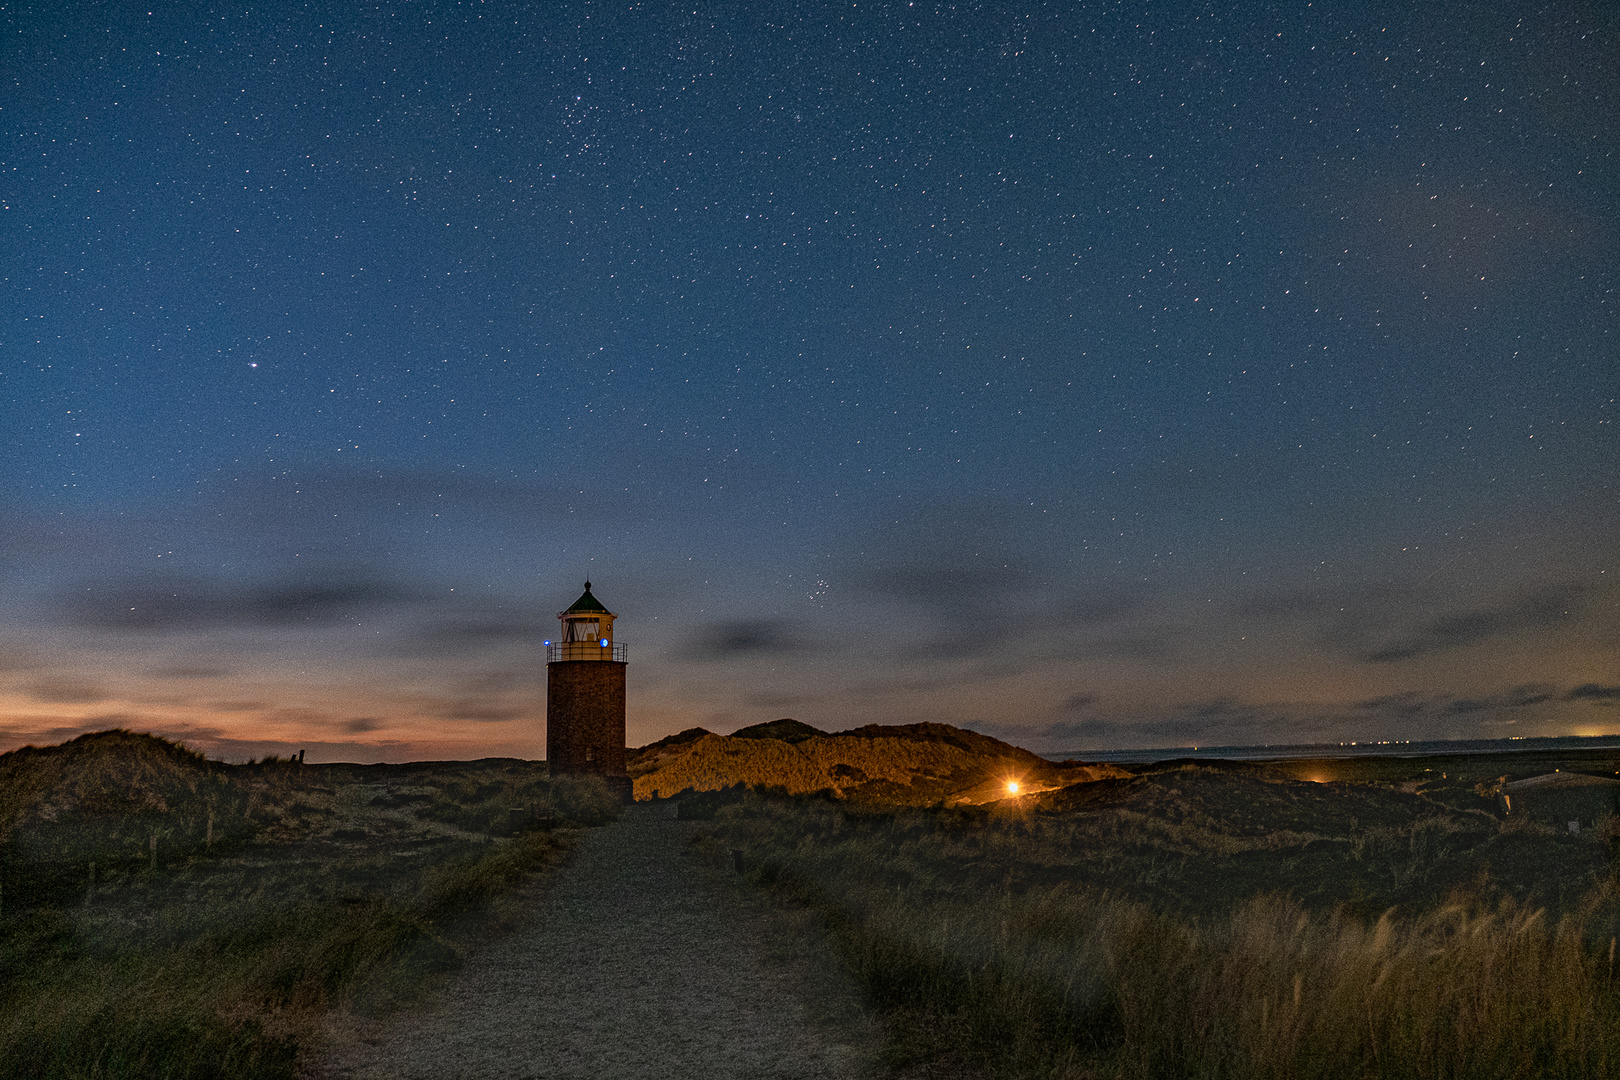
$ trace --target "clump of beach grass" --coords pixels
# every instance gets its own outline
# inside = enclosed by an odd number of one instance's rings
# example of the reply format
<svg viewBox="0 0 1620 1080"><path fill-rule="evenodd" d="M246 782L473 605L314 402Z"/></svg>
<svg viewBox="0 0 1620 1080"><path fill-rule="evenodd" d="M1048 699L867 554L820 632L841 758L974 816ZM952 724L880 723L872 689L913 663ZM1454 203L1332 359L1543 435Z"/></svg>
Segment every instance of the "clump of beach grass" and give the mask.
<svg viewBox="0 0 1620 1080"><path fill-rule="evenodd" d="M1543 909L1487 889L1369 913L1363 905L1305 906L1282 891L1287 883L1196 909L1153 903L1152 876L1181 872L1150 851L1128 852L1128 827L1115 846L1091 836L1098 859L1113 860L1114 884L1060 871L1086 857L1075 824L1011 812L969 814L947 811L862 814L826 801L749 798L716 813L711 844L741 851L751 878L789 903L808 905L822 917L892 1034L890 1065L1009 1077L1368 1078L1604 1077L1620 1074L1620 996L1611 959L1619 891L1612 874L1554 921ZM1390 888L1408 889L1423 860L1434 862L1440 826L1424 823L1406 843L1414 859L1391 874ZM1160 820L1154 827L1174 846L1173 830Z"/></svg>
<svg viewBox="0 0 1620 1080"><path fill-rule="evenodd" d="M567 834L531 831L507 843L446 847L442 856L387 881L381 872L362 887L324 896L305 893L306 882L265 877L246 895L231 896L226 881L189 880L143 891L141 901L35 908L7 918L0 942L0 1075L48 1078L145 1077L292 1077L300 1041L323 1011L343 1003L370 1010L409 1000L457 963L465 920L498 921L505 915L499 902L525 874L560 859L569 845Z"/></svg>

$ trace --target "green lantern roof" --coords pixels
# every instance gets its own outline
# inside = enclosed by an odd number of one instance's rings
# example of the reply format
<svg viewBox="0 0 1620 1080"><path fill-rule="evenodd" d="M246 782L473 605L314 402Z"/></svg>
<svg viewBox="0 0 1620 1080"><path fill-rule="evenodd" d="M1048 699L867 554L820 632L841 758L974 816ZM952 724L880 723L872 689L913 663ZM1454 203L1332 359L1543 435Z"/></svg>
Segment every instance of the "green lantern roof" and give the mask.
<svg viewBox="0 0 1620 1080"><path fill-rule="evenodd" d="M559 617L574 614L596 613L611 614L590 592L591 583L586 580L584 593L571 606L561 613Z"/></svg>

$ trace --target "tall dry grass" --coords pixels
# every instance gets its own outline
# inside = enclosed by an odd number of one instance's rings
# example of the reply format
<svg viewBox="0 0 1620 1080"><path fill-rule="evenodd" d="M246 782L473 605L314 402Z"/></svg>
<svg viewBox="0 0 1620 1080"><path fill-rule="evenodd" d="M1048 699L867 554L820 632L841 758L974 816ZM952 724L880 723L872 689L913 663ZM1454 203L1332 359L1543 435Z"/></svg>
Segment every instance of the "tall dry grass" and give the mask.
<svg viewBox="0 0 1620 1080"><path fill-rule="evenodd" d="M481 910L483 922L501 915L487 904L502 897L528 872L560 858L569 841L558 834L538 831L506 843L463 846L408 874L351 881L341 896L312 897L306 880L278 880L274 868L262 869L256 886L237 896L230 880L172 874L168 885L154 884L138 903L38 907L6 917L0 931L0 1076L51 1078L291 1078L301 1040L323 1011L344 1002L380 1009L418 994L434 975L457 964L460 921ZM307 864L291 872L307 876Z"/></svg>
<svg viewBox="0 0 1620 1080"><path fill-rule="evenodd" d="M1620 1001L1612 953L1617 894L1613 877L1557 922L1508 898L1489 896L1367 917L1344 909L1310 911L1281 893L1258 895L1199 914L1167 911L1119 890L1020 875L1021 868L1071 859L1025 819L950 821L940 815L908 814L862 819L827 804L754 799L718 813L716 842L743 850L753 877L789 900L813 905L831 928L874 1005L892 1020L895 1066L960 1067L964 1072L1017 1077L1382 1078L1620 1077ZM1152 856L1141 856L1133 872L1152 872Z"/></svg>
<svg viewBox="0 0 1620 1080"><path fill-rule="evenodd" d="M1585 939L1577 915L1546 926L1542 913L1507 902L1483 911L1456 904L1405 917L1392 911L1371 922L1342 914L1311 915L1283 896L1256 897L1224 918L1192 926L1138 912L1124 921L1090 962L1103 964L1113 996L1119 1039L1113 1061L1121 1074L1254 1077L1609 1077L1620 1071L1620 1012L1603 950Z"/></svg>

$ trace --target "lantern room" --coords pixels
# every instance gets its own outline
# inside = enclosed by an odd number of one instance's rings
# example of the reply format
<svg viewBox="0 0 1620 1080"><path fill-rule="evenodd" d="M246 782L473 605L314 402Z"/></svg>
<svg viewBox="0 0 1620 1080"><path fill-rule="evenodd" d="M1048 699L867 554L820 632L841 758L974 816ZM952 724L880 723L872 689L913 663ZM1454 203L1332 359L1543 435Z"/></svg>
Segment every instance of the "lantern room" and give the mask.
<svg viewBox="0 0 1620 1080"><path fill-rule="evenodd" d="M625 647L613 641L613 623L616 616L605 608L591 593L591 583L586 580L584 593L567 609L558 613L560 631L558 639L546 642L548 662L594 660L626 662Z"/></svg>

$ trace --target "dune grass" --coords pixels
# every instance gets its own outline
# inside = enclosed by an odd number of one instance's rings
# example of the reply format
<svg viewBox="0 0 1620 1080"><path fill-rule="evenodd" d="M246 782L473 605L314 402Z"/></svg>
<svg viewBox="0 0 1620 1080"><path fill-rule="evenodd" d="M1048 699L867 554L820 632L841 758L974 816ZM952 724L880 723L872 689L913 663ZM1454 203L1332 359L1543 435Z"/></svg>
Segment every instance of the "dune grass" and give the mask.
<svg viewBox="0 0 1620 1080"><path fill-rule="evenodd" d="M44 1077L290 1077L301 1038L322 1011L345 1001L376 1009L412 997L458 961L458 920L506 892L528 871L559 859L568 844L556 834L537 832L475 850L448 848L432 863L391 882L380 869L365 888L322 898L269 869L245 895L234 898L230 873L175 875L116 905L36 908L9 920L0 947L4 986L0 1007L0 1075ZM290 872L307 874L301 863Z"/></svg>
<svg viewBox="0 0 1620 1080"><path fill-rule="evenodd" d="M813 907L833 932L874 1007L890 1020L893 1068L927 1073L1018 1077L1381 1078L1611 1077L1620 1074L1620 996L1613 956L1620 892L1612 872L1556 919L1506 892L1482 887L1375 913L1353 906L1303 905L1276 888L1173 909L1157 901L1152 875L1173 872L1153 853L1097 844L1097 857L1115 860L1112 884L1049 871L1085 859L1085 830L1070 818L916 812L867 815L824 801L747 798L717 812L710 843L742 850L751 877L785 900ZM1434 858L1430 824L1405 840L1412 863ZM1347 842L1342 853L1347 865L1367 853Z"/></svg>
<svg viewBox="0 0 1620 1080"><path fill-rule="evenodd" d="M7 919L0 943L0 1075L40 1077L291 1077L301 1039L323 1011L343 1002L378 1009L412 998L457 963L463 919L500 920L500 911L489 905L531 870L559 860L569 844L565 834L533 832L502 844L448 847L431 863L391 881L379 869L366 888L320 898L271 868L239 897L230 871L172 873L119 903L36 908ZM307 876L307 864L295 864L288 872Z"/></svg>
<svg viewBox="0 0 1620 1080"><path fill-rule="evenodd" d="M563 861L580 827L618 816L617 796L603 785L579 780L529 787L459 782L451 765L447 777L393 776L399 791L421 792L433 820L456 815L484 828L510 823L506 805L538 806L558 828L526 828L504 838L442 825L395 808L369 773L356 777L274 761L232 769L229 780L241 810L229 843L206 844L208 823L189 804L141 810L139 837L163 836L161 846L129 843L131 814L55 820L0 849L0 1076L51 1078L290 1078L324 1011L340 1006L375 1012L415 999L456 966L467 943L500 930L517 916L514 888L525 876Z"/></svg>

